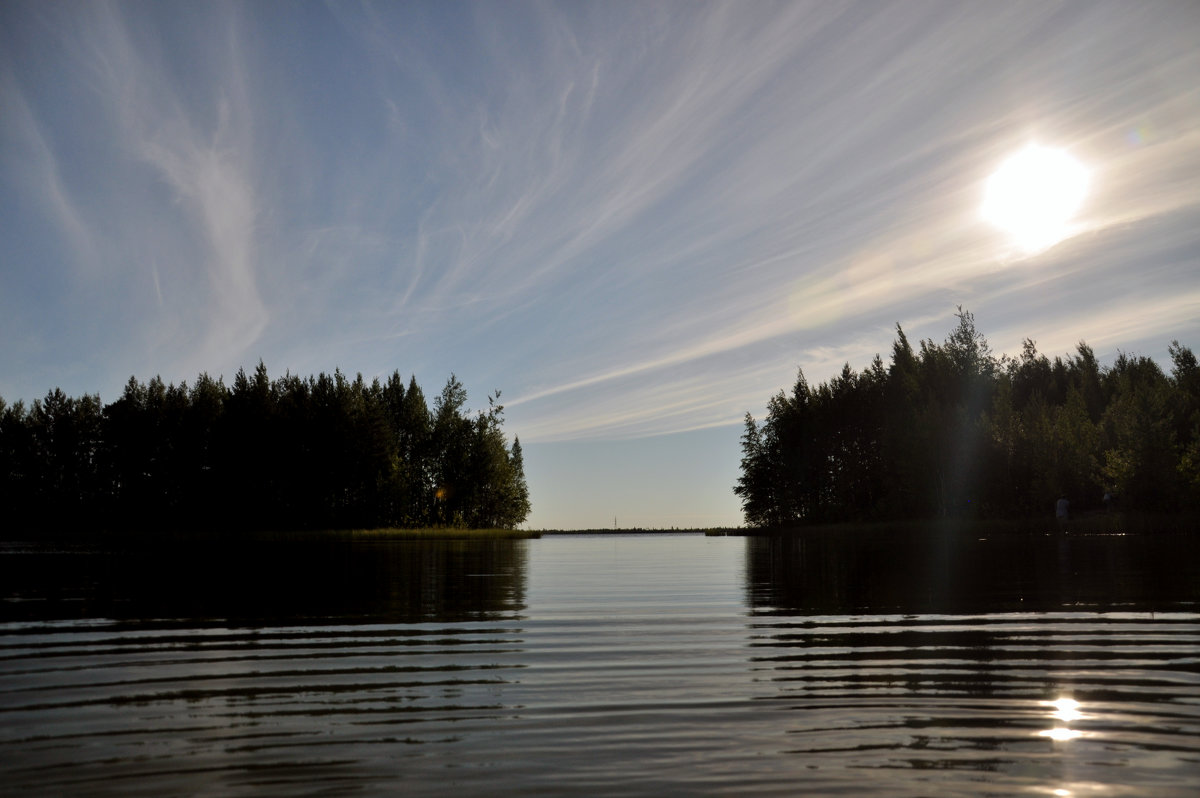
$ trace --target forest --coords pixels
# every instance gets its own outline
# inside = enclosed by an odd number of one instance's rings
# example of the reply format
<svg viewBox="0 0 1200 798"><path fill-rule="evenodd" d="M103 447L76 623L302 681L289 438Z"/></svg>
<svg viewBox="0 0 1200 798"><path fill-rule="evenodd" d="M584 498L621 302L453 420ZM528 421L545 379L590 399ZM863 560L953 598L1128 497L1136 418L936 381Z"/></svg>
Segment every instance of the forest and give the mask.
<svg viewBox="0 0 1200 798"><path fill-rule="evenodd" d="M261 361L252 376L240 369L229 386L202 373L193 384L166 385L157 377L144 384L131 376L119 400L102 406L98 394L73 398L56 389L29 405L0 401L0 497L9 531L291 530L447 526L508 529L522 523L531 510L519 438L507 443L498 391L488 398L488 410L469 413L465 388L452 374L431 408L414 377L406 385L397 371L385 381L348 380L340 371L304 379L289 374L272 381Z"/></svg>
<svg viewBox="0 0 1200 798"><path fill-rule="evenodd" d="M957 324L942 344L923 339L915 350L898 323L889 366L878 355L862 372L845 365L838 377L811 387L801 370L791 391L772 396L761 424L747 413L742 441L741 475L734 490L740 499L747 527L776 528L821 523L915 520L943 517L1015 518L1053 517L1057 498L1068 498L1073 516L1118 509L1148 513L1193 513L1200 510L1200 371L1194 354L1175 340L1168 349L1174 366L1168 376L1153 359L1120 353L1111 367L1100 367L1092 349L1081 341L1074 355L1049 359L1027 338L1018 356L994 356L970 312L958 307Z"/></svg>

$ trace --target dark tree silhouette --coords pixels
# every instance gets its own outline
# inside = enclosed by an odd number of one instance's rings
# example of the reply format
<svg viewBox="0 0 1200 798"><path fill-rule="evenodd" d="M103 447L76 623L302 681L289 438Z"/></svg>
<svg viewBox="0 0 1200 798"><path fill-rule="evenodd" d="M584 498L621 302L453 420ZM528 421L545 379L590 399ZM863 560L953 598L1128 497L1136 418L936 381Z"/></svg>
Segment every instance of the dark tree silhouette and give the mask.
<svg viewBox="0 0 1200 798"><path fill-rule="evenodd" d="M498 390L485 410L473 416L466 411L467 392L452 374L431 412L414 377L406 386L397 371L384 382L348 379L339 371L305 379L289 374L272 381L261 361L251 375L240 369L229 386L202 373L193 385L166 385L157 376L144 384L131 377L117 401L103 407L97 395L74 400L56 389L28 407L0 400L0 493L12 531L171 529L277 529L447 525L516 527L527 517L530 507L519 441L506 442Z"/></svg>
<svg viewBox="0 0 1200 798"><path fill-rule="evenodd" d="M830 381L811 388L801 372L791 393L772 396L761 425L748 413L742 441L741 476L733 491L741 500L746 524L757 528L852 520L892 520L949 516L1014 517L1045 513L1059 495L1067 495L1077 510L1101 509L1104 494L1119 496L1123 507L1166 512L1200 509L1200 369L1192 352L1174 341L1169 350L1175 366L1169 378L1151 359L1121 354L1111 368L1101 369L1090 347L1081 342L1074 357L1048 359L1029 338L1016 358L994 356L970 312L958 308L956 325L943 344L924 339L915 352L899 324L888 368L878 356L860 373L847 365Z"/></svg>

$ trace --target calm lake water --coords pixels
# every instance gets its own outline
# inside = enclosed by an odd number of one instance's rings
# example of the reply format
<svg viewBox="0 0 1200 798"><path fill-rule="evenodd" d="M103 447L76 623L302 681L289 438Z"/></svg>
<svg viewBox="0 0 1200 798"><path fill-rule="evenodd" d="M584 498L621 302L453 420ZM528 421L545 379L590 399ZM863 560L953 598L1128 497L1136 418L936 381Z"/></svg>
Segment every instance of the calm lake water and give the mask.
<svg viewBox="0 0 1200 798"><path fill-rule="evenodd" d="M1200 551L1189 537L1022 537L985 540L803 539L601 536L516 541L302 545L241 548L222 558L204 550L111 552L3 544L0 560L0 792L13 794L158 795L826 794L1115 796L1195 795L1200 773Z"/></svg>

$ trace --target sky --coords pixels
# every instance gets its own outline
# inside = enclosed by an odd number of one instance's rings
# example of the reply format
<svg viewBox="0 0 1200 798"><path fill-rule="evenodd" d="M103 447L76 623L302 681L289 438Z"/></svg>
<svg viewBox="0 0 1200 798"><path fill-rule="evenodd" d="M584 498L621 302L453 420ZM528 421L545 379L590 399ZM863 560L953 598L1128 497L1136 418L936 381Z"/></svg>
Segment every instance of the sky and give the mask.
<svg viewBox="0 0 1200 798"><path fill-rule="evenodd" d="M803 369L811 384L890 352L898 322L911 340L946 338L959 305L970 311L995 352L1018 353L1025 337L1053 358L1086 341L1104 364L1123 352L1167 360L1171 340L1200 350L1200 5L1193 2L500 2L309 3L43 2L0 2L0 397L30 402L55 387L113 402L130 376L192 382L201 371L226 378L263 360L271 374L415 375L429 398L455 373L477 409L499 388L508 432L523 444L535 528L738 526L737 478L742 424ZM1058 243L1032 252L980 215L986 181L1007 157L1031 144L1067 152L1088 171L1088 191Z"/></svg>

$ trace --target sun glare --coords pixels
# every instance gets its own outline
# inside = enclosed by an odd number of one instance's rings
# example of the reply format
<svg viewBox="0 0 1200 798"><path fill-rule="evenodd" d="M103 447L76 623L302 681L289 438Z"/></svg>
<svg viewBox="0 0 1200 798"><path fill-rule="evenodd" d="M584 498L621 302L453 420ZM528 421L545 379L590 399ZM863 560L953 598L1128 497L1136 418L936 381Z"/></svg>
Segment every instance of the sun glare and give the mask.
<svg viewBox="0 0 1200 798"><path fill-rule="evenodd" d="M1067 237L1070 233L1069 223L1082 204L1089 184L1089 173L1077 160L1063 150L1031 145L1004 161L987 180L982 211L984 219L1009 234L1020 248L1029 253L1045 250Z"/></svg>
<svg viewBox="0 0 1200 798"><path fill-rule="evenodd" d="M1061 697L1056 700L1040 702L1042 706L1053 708L1053 717L1062 724L1053 728L1039 731L1037 736L1046 737L1058 742L1065 742L1079 738L1084 734L1080 731L1069 728L1068 724L1084 717L1078 701L1067 697Z"/></svg>

